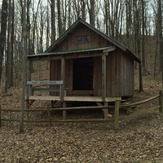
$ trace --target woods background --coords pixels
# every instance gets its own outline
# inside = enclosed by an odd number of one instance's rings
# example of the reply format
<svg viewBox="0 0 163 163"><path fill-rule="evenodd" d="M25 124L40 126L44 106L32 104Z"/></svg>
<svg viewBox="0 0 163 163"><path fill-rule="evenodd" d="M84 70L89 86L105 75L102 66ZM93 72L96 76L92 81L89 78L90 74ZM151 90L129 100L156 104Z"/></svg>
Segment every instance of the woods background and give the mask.
<svg viewBox="0 0 163 163"><path fill-rule="evenodd" d="M75 21L80 17L100 30L116 40L122 43L137 55L142 60L143 75L152 74L154 77L159 74L160 62L159 56L161 55L162 25L162 13L163 7L162 0L26 0L25 4L23 0L1 0L0 4L0 72L1 88L5 91L12 86L18 84L22 79L23 59L24 55L29 55L42 52L55 40ZM24 44L23 33L24 29L26 32L26 44ZM23 53L25 48L27 49L27 54ZM23 27L24 22L25 26Z"/></svg>

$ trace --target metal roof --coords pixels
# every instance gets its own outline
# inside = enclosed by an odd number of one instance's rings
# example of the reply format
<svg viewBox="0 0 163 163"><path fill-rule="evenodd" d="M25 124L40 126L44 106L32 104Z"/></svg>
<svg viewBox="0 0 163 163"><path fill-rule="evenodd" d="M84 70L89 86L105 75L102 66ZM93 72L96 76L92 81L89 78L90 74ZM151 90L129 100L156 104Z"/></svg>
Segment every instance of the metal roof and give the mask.
<svg viewBox="0 0 163 163"><path fill-rule="evenodd" d="M90 52L99 51L103 51L108 49L112 47L113 47L112 45L111 47L107 47L97 48L81 49L73 50L64 51L56 52L58 51L54 52L50 52L40 53L33 55L29 55L27 56L28 58L37 57L54 56L55 55L64 55L68 54L81 53Z"/></svg>
<svg viewBox="0 0 163 163"><path fill-rule="evenodd" d="M51 51L55 51L56 46L58 45L70 35L80 24L83 24L84 25L98 34L102 37L109 41L111 43L115 46L117 47L128 54L132 58L136 61L140 63L141 62L139 58L135 55L126 47L121 44L112 38L105 34L100 31L94 27L83 20L84 19L79 18L76 22L69 27L57 40L53 42L51 46L43 53L39 54L37 54L37 56L53 55L68 54L72 53L83 52L89 51L92 49L84 49L83 51L81 50L73 50L70 52L71 51L57 52L53 52ZM36 56L36 55L29 55L31 56L27 56L29 57ZM94 49L93 51L98 50L96 49ZM101 48L97 48L99 49Z"/></svg>

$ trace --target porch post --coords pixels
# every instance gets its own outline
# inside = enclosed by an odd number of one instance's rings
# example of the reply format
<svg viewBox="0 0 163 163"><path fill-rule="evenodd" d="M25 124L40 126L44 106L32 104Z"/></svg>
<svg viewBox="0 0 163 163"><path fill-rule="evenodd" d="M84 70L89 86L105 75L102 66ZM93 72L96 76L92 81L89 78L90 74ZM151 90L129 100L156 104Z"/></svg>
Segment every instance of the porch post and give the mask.
<svg viewBox="0 0 163 163"><path fill-rule="evenodd" d="M106 95L106 53L103 53L102 58L102 99L105 103Z"/></svg>
<svg viewBox="0 0 163 163"><path fill-rule="evenodd" d="M61 60L61 79L63 82L62 86L61 87L61 101L63 102L64 101L64 97L65 83L65 59L62 55Z"/></svg>
<svg viewBox="0 0 163 163"><path fill-rule="evenodd" d="M30 81L31 79L31 66L32 64L31 63L33 62L28 59L27 60L27 81ZM32 85L27 85L27 98L29 95L33 95L32 89Z"/></svg>
<svg viewBox="0 0 163 163"><path fill-rule="evenodd" d="M139 66L139 91L142 92L143 91L143 87L142 76L142 66L140 61Z"/></svg>
<svg viewBox="0 0 163 163"><path fill-rule="evenodd" d="M61 79L63 82L63 84L61 86L61 100L63 104L63 108L67 107L66 106L66 102L64 102L64 98L65 84L65 59L62 55L61 60ZM63 110L63 119L66 119L66 110Z"/></svg>

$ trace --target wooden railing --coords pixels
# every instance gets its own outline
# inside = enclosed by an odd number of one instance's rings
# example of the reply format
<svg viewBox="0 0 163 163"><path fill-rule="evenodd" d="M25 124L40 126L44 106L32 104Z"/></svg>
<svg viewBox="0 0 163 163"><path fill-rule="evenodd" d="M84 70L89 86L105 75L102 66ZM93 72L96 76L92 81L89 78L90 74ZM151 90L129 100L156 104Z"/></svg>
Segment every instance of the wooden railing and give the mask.
<svg viewBox="0 0 163 163"><path fill-rule="evenodd" d="M25 112L33 112L46 111L48 114L48 119L42 120L43 119L33 120L24 119L23 122L49 122L49 124L50 126L52 122L102 122L107 121L114 120L114 128L117 129L119 128L119 109L122 108L130 107L143 104L151 101L157 99L159 99L159 104L154 106L148 109L159 109L159 113L160 112L162 116L163 114L163 93L160 91L158 96L156 96L149 98L145 100L140 101L129 104L120 104L120 101L118 100L115 101L114 114L113 118L111 120L110 118L106 119L66 119L56 120L52 120L51 116L51 112L52 108L46 107L48 108L38 109L25 109ZM60 110L62 111L67 110L71 110L88 109L107 109L110 107L108 106L85 106L83 107L71 107L59 108L55 108L55 110ZM2 109L0 105L0 127L2 123L2 121L15 121L19 122L19 120L17 119L8 119L2 118L2 112L19 112L22 110L18 109ZM32 82L31 84L33 84Z"/></svg>
<svg viewBox="0 0 163 163"><path fill-rule="evenodd" d="M66 91L63 87L63 82L62 80L48 81L44 80L46 81L27 81L27 87L28 87L27 91L27 95L29 96L33 96L36 91L43 92L58 92L61 99L63 99L63 96L66 95ZM40 86L53 86L51 85L58 86L58 88L49 87L47 88L48 87L44 88L43 87L41 88ZM35 87L33 86L34 84L35 86Z"/></svg>

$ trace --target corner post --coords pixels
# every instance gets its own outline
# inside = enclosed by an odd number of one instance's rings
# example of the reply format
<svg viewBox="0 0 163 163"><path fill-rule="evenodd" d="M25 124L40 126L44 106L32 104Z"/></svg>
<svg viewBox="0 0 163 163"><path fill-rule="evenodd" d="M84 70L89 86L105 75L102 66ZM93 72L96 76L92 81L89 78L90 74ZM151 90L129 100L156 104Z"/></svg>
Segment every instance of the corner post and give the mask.
<svg viewBox="0 0 163 163"><path fill-rule="evenodd" d="M142 92L143 91L143 87L142 76L142 66L140 61L139 66L139 91Z"/></svg>
<svg viewBox="0 0 163 163"><path fill-rule="evenodd" d="M119 112L120 104L120 100L116 100L115 102L115 106L114 119L114 127L115 129L119 129Z"/></svg>
<svg viewBox="0 0 163 163"><path fill-rule="evenodd" d="M33 62L28 59L27 60L27 81L30 81L31 79L31 66L32 64L30 63ZM32 85L27 85L27 96L33 95ZM26 82L26 84L27 84L27 83Z"/></svg>
<svg viewBox="0 0 163 163"><path fill-rule="evenodd" d="M102 58L102 99L104 103L106 99L106 53L103 53Z"/></svg>
<svg viewBox="0 0 163 163"><path fill-rule="evenodd" d="M63 83L61 87L61 95L60 93L61 100L63 104L63 108L67 107L66 106L66 102L64 101L65 87L65 59L62 55L61 60L61 79L63 82ZM63 110L63 119L66 119L66 110Z"/></svg>
<svg viewBox="0 0 163 163"><path fill-rule="evenodd" d="M103 109L104 117L104 119L108 119L108 108L104 108L106 109ZM104 106L108 107L108 103L106 102L105 101Z"/></svg>
<svg viewBox="0 0 163 163"><path fill-rule="evenodd" d="M65 120L67 116L67 111L65 110L66 106L66 102L63 102L63 113L62 111L63 115L63 119Z"/></svg>
<svg viewBox="0 0 163 163"><path fill-rule="evenodd" d="M61 79L63 82L62 86L61 87L61 94L60 97L61 95L61 99L62 103L64 100L64 96L65 84L65 59L62 55L61 60Z"/></svg>
<svg viewBox="0 0 163 163"><path fill-rule="evenodd" d="M49 125L50 127L52 125L51 120L51 111L49 107L48 106L48 110L46 111L48 111L48 115Z"/></svg>

